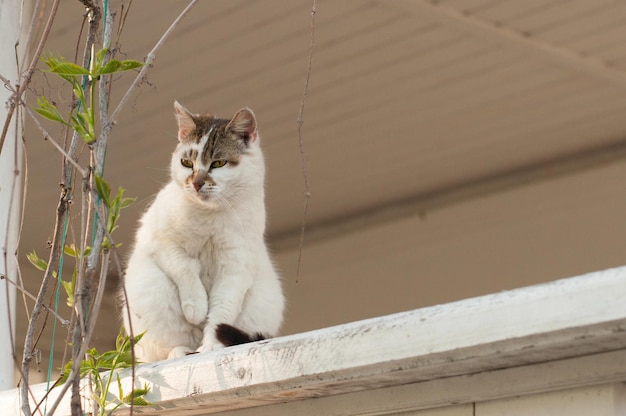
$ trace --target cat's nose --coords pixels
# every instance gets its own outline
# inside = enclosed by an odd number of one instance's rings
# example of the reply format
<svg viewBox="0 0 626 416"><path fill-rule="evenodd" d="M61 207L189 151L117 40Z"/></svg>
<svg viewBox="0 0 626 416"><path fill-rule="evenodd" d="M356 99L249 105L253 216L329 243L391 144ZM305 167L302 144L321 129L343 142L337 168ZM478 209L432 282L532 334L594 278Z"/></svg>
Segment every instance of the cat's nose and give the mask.
<svg viewBox="0 0 626 416"><path fill-rule="evenodd" d="M193 185L196 191L199 191L202 186L204 185L204 181L200 182L193 181Z"/></svg>

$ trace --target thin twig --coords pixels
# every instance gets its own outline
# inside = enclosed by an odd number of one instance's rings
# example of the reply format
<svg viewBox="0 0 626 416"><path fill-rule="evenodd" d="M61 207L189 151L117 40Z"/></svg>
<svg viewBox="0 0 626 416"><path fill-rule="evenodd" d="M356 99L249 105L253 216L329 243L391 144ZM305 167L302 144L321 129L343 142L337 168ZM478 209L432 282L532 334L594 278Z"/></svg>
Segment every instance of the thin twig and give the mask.
<svg viewBox="0 0 626 416"><path fill-rule="evenodd" d="M307 69L305 83L300 107L297 120L298 134L298 138L301 160L301 167L304 183L304 201L302 221L296 275L296 282L297 284L300 269L306 226L306 220L309 202L311 195L306 164L306 157L302 133L303 117L305 102L308 92L312 63L314 45L315 27L315 17L317 12L316 1L312 0L310 31L310 42Z"/></svg>
<svg viewBox="0 0 626 416"><path fill-rule="evenodd" d="M76 380L76 377L80 377L80 360L76 366L76 360L74 357L73 365L69 375L60 392L56 400L50 408L47 414L54 414L54 412L60 403L70 386L73 385L72 380ZM95 324L95 315L92 321L90 319L89 327L79 351L77 355L78 357L82 357L86 352L91 335L92 335ZM112 247L116 247L110 235L106 229L106 225L104 221L105 216L99 216L99 226L104 227L106 236L111 243ZM118 270L122 269L116 252L114 257L116 260ZM108 264L108 254L106 254L102 267ZM133 365L135 361L134 353L131 349L131 351ZM97 295L96 298L100 297L100 302L103 294ZM103 284L102 289L97 289L104 291L104 281ZM102 271L107 272L106 267ZM134 343L134 338L130 341ZM95 194L95 190L91 192Z"/></svg>
<svg viewBox="0 0 626 416"><path fill-rule="evenodd" d="M26 61L27 55L28 57L28 52L32 37L38 24L35 24L37 20L41 21L41 16L40 12L43 0L37 0L32 12L32 16L27 36L25 42L24 50L24 54L21 61ZM25 5L23 0L21 8L22 12L26 9ZM20 23L22 23L22 19L20 19ZM15 45L17 47L19 43Z"/></svg>
<svg viewBox="0 0 626 416"><path fill-rule="evenodd" d="M25 340L22 367L23 381L21 387L22 411L25 416L31 416L30 406L28 400L28 378L30 361L32 360L32 347L35 325L42 308L44 298L50 281L53 276L53 271L57 270L59 265L59 260L62 249L60 245L64 219L68 208L69 201L67 198L69 194L67 188L62 188L57 209L57 214L52 242L52 249L50 254L47 268L39 291L29 324Z"/></svg>
<svg viewBox="0 0 626 416"><path fill-rule="evenodd" d="M47 131L42 125L29 107L23 104L23 106L26 111L38 127L42 134L44 139L52 144L64 157L67 161L71 163L74 167L83 177L87 177L89 174L89 172L78 164L57 142L53 139Z"/></svg>
<svg viewBox="0 0 626 416"><path fill-rule="evenodd" d="M6 276L0 273L0 280L6 280L10 284L14 286L18 290L35 302L38 299L28 291L21 285L18 283L13 281ZM61 316L50 307L46 304L42 304L43 308L47 310L55 316L61 324L66 327L69 326L69 321Z"/></svg>
<svg viewBox="0 0 626 416"><path fill-rule="evenodd" d="M52 415L62 400L67 391L73 384L72 380L75 380L76 378L80 378L80 359L77 365L73 365L69 375L60 392L59 395L53 404L47 412L47 414ZM89 338L86 339L82 344L77 352L76 356L80 357L84 356L88 348Z"/></svg>
<svg viewBox="0 0 626 416"><path fill-rule="evenodd" d="M101 265L100 276L98 287L96 293L95 299L90 312L88 325L87 332L90 336L93 333L100 308L106 285L107 278L108 274L108 270L110 251L107 249L103 249L103 257Z"/></svg>
<svg viewBox="0 0 626 416"><path fill-rule="evenodd" d="M83 268L81 263L75 287L75 305L77 318L75 327L73 328L72 363L72 369L75 374L74 378L66 382L72 384L72 393L70 403L72 415L77 416L82 415L82 409L80 393L80 364L85 352L81 350L89 344L89 335L85 330L89 304L91 300L90 285L96 270L87 270L83 280L81 272ZM100 24L102 17L102 12L98 4L92 0L80 0L85 6L88 12L89 22L87 35L83 57L83 67L93 68L94 62L94 50L98 40ZM93 93L93 84L94 80L88 77L84 89L89 91L89 98ZM99 249L100 245L94 242L91 255L99 256ZM73 136L71 148L78 142L76 132ZM80 250L84 253L84 245Z"/></svg>
<svg viewBox="0 0 626 416"><path fill-rule="evenodd" d="M0 74L0 81L2 81L5 87L14 93L16 92L16 91L11 84L11 81L5 77Z"/></svg>
<svg viewBox="0 0 626 416"><path fill-rule="evenodd" d="M3 146L14 111L21 99L21 97L26 90L31 80L42 51L52 26L60 1L61 0L54 0L49 17L43 32L28 69L23 77L21 77L20 83L14 96L9 106L3 129L0 138L0 153L2 152Z"/></svg>
<svg viewBox="0 0 626 416"><path fill-rule="evenodd" d="M189 4L185 8L172 23L147 56L144 64L137 76L122 98L109 118L107 125L102 127L104 128L110 129L115 122L118 115L138 85L142 83L148 69L152 64L155 58L156 53L164 43L182 19L199 0L191 0Z"/></svg>

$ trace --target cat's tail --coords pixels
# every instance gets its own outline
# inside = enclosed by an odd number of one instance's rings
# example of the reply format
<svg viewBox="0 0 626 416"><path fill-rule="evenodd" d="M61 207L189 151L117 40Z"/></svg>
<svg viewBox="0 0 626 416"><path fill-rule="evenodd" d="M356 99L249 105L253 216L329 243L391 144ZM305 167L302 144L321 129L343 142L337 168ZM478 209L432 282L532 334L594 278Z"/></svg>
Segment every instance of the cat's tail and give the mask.
<svg viewBox="0 0 626 416"><path fill-rule="evenodd" d="M216 336L217 340L227 347L246 343L258 341L266 339L266 336L260 333L249 334L233 326L226 324L222 324L217 325L216 332Z"/></svg>

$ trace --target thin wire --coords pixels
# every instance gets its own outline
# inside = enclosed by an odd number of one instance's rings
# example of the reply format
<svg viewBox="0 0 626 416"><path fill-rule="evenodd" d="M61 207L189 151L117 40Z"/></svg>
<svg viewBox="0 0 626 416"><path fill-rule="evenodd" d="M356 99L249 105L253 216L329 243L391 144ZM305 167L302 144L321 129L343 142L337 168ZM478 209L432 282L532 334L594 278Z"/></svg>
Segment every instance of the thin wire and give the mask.
<svg viewBox="0 0 626 416"><path fill-rule="evenodd" d="M55 337L56 339L57 320L55 319L53 323L50 352L47 373L46 391L50 391L50 384L53 367ZM62 251L59 261L59 268L57 274L57 284L55 296L55 313L58 313L59 300L60 296L60 290L62 279L62 274L64 259L64 255ZM69 219L69 215L66 213L65 217L63 234L62 239L61 246L65 247ZM44 414L45 416L48 401L47 396L44 408Z"/></svg>

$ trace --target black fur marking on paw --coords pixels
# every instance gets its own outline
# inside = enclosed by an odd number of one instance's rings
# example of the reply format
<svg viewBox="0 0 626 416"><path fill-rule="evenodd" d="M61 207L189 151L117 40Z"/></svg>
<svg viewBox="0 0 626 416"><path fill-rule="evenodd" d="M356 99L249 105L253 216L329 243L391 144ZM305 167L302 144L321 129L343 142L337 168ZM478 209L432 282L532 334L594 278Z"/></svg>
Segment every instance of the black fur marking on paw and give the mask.
<svg viewBox="0 0 626 416"><path fill-rule="evenodd" d="M264 335L260 333L256 333L251 335L233 326L226 324L219 324L216 329L216 337L218 341L227 347L266 339Z"/></svg>

